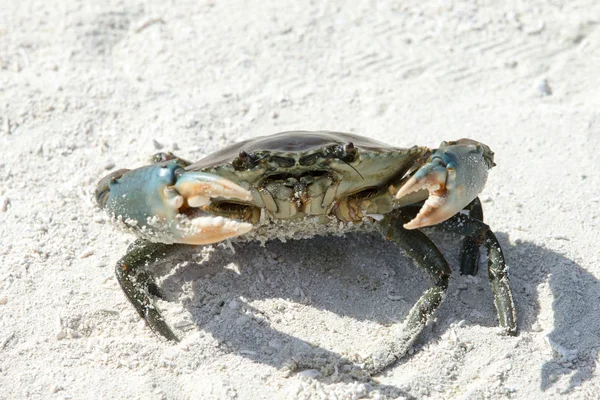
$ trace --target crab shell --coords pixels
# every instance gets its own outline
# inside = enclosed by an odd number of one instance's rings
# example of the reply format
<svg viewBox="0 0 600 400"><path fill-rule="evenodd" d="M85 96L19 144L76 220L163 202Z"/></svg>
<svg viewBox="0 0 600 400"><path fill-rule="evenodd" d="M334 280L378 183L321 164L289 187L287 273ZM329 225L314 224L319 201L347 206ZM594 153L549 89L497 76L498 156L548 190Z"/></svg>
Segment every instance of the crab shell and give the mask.
<svg viewBox="0 0 600 400"><path fill-rule="evenodd" d="M119 170L101 180L96 191L98 204L140 236L153 241L168 243L209 244L251 232L261 240L338 232L340 226L354 227L379 220L385 215L408 204L423 202L421 210L413 220L404 225L408 230L436 224L450 218L473 200L485 186L487 170L493 166L493 154L487 146L469 139L443 143L435 151L426 147L396 148L368 138L346 133L294 131L256 138L234 144L216 152L193 164L170 155L159 157L160 163L132 170Z"/></svg>

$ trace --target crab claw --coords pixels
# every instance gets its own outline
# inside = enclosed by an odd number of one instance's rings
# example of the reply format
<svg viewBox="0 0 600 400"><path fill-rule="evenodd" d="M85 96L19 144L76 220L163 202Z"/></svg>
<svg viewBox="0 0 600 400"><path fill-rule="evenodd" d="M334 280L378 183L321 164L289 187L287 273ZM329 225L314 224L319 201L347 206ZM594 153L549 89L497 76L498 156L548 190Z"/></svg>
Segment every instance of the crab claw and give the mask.
<svg viewBox="0 0 600 400"><path fill-rule="evenodd" d="M214 198L244 202L250 201L252 197L250 192L231 181L213 174L197 172L186 172L177 161L173 160L157 165L153 165L132 170L119 170L103 178L98 184L95 194L98 205L123 222L138 235L152 241L168 243L208 244L217 242L249 232L253 226L249 223L206 213L200 207L210 204Z"/></svg>
<svg viewBox="0 0 600 400"><path fill-rule="evenodd" d="M220 197L221 198L230 199L247 202L253 200L250 192L231 181L214 174L193 171L191 172L186 172L180 176L173 187L178 193L186 199L189 207L199 207L210 204L212 198Z"/></svg>
<svg viewBox="0 0 600 400"><path fill-rule="evenodd" d="M427 189L429 195L416 217L403 226L407 229L414 229L434 225L444 221L459 212L478 196L483 189L487 179L488 169L495 165L493 161L493 153L488 146L470 139L461 139L453 142L443 142L438 149L434 151L425 164L416 171L401 187L396 194L396 198L400 199L412 193Z"/></svg>

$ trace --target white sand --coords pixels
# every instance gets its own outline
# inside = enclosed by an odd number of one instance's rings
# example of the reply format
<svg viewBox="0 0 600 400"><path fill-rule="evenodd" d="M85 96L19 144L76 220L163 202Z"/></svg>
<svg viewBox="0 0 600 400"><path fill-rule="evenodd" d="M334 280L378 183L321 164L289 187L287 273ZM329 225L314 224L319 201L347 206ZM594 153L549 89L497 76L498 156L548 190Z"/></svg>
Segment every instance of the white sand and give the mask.
<svg viewBox="0 0 600 400"><path fill-rule="evenodd" d="M356 2L238 1L2 1L0 19L0 399L173 398L181 399L432 398L598 399L600 395L600 174L600 2L585 0L550 6L545 2L517 2L516 8L437 1ZM500 336L484 266L477 277L459 276L457 265L458 239L433 235L455 268L448 296L411 354L369 383L354 383L309 371L288 376L282 371L290 358L302 352L326 351L332 364L338 357L369 354L374 339L385 338L390 324L401 319L430 281L393 245L365 235L260 246L252 244L236 245L236 254L225 248L182 251L169 264L155 267L168 300L157 303L183 340L179 345L163 342L148 330L120 291L112 268L133 238L113 228L89 200L96 181L112 169L139 166L161 145L193 160L237 140L292 129L327 129L364 134L399 146L438 145L441 140L470 137L489 144L496 153L497 165L482 196L487 221L499 235L509 263L521 331L517 338Z"/></svg>

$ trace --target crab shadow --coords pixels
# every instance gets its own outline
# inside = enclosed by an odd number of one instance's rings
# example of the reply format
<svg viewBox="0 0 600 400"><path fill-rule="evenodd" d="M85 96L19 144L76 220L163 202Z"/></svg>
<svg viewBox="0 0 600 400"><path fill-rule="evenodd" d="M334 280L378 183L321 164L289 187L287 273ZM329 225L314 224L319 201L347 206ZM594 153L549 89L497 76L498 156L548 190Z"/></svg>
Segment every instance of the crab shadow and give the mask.
<svg viewBox="0 0 600 400"><path fill-rule="evenodd" d="M531 242L517 241L512 245L508 245L507 235L501 234L501 240L511 271L511 286L516 295L515 300L519 305L521 332L527 332L533 337L542 337L548 347L548 355L540 369L540 389L544 391L558 384L562 394L569 393L586 381L594 378L597 366L596 362L600 353L600 320L598 316L600 309L600 281L579 264L559 253ZM552 298L551 310L540 301L541 296Z"/></svg>
<svg viewBox="0 0 600 400"><path fill-rule="evenodd" d="M212 335L220 344L221 349L279 369L287 367L300 353L327 360L330 365L348 362L344 354L357 354L373 337L373 329L401 322L412 306L431 283L425 272L421 270L393 244L382 240L379 235L351 234L344 238L321 237L284 243L277 241L267 242L265 246L252 242L234 244L234 251L228 246L202 247L184 247L152 267L157 276L164 276L159 283L165 301L182 303L189 313L185 320L173 322L182 331L199 329ZM500 233L499 238L511 269L511 284L519 317L520 331L533 335L544 335L555 351L541 367L540 388L545 391L564 376L569 376L568 391L593 377L598 348L600 326L589 326L599 322L589 304L597 304L600 297L600 282L580 266L556 252L529 242L510 243L506 234ZM458 321L492 328L498 324L485 268L481 268L477 278L459 276L458 267L459 238L433 233L432 237L440 246L454 270L447 297L438 311L436 321L422 333L419 344L435 340ZM553 297L552 312L545 316L537 295L545 289ZM538 317L553 318L553 329L549 332L539 329Z"/></svg>

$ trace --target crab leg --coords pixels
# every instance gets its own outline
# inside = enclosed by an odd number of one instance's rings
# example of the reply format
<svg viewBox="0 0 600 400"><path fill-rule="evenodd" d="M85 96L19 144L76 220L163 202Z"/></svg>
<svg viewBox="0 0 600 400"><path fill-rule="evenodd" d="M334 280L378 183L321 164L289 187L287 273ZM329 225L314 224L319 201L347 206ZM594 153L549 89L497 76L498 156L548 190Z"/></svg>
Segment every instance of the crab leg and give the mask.
<svg viewBox="0 0 600 400"><path fill-rule="evenodd" d="M460 266L461 274L466 275L477 275L480 257L480 249L485 239L481 236L464 236L460 254ZM470 217L479 221L483 221L483 210L479 198L475 198L465 209ZM416 203L402 208L402 213L409 218L415 218L422 204ZM443 229L444 223L439 226ZM438 227L437 224L434 228Z"/></svg>
<svg viewBox="0 0 600 400"><path fill-rule="evenodd" d="M469 139L462 139L454 142L443 142L438 150L433 152L425 164L418 169L400 188L396 194L396 199L401 199L412 193L426 190L430 193L417 216L403 226L407 229L414 229L434 225L446 220L466 207L484 188L487 178L487 170L493 166L493 154L487 146Z"/></svg>
<svg viewBox="0 0 600 400"><path fill-rule="evenodd" d="M418 265L426 271L434 281L434 286L426 290L410 311L406 319L397 333L383 343L383 348L366 360L365 371L370 374L376 374L406 354L439 306L446 293L451 270L446 260L432 241L424 234L417 230L408 230L402 227L403 221L399 217L387 215L381 223L383 232L387 240L390 240L406 251L416 261Z"/></svg>
<svg viewBox="0 0 600 400"><path fill-rule="evenodd" d="M125 295L136 310L153 332L164 337L168 340L175 341L179 341L178 337L172 331L154 305L148 294L150 291L153 294L160 296L155 284L149 275L139 269L157 256L164 255L166 251L177 248L177 246L151 242L140 239L129 246L127 254L118 261L115 270L118 281Z"/></svg>
<svg viewBox="0 0 600 400"><path fill-rule="evenodd" d="M495 235L485 223L465 215L458 214L449 220L439 225L439 228L449 232L454 232L473 239L476 243L480 241L485 245L488 255L488 272L494 298L494 303L497 310L500 325L508 335L514 336L518 333L517 317L512 295L509 284L508 269L506 265L504 256L498 240Z"/></svg>
<svg viewBox="0 0 600 400"><path fill-rule="evenodd" d="M480 236L465 236L463 242L460 253L461 262L460 263L461 274L466 275L476 275L478 271L480 256L479 248L483 245L484 239ZM483 222L483 210L479 198L477 197L465 208L468 212L469 217L477 220Z"/></svg>

